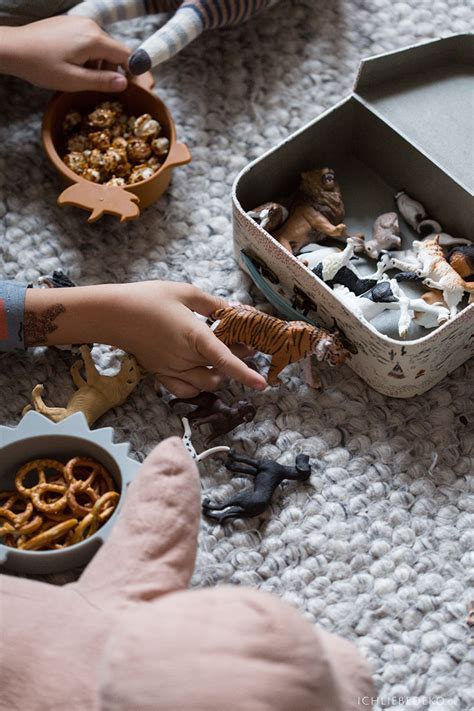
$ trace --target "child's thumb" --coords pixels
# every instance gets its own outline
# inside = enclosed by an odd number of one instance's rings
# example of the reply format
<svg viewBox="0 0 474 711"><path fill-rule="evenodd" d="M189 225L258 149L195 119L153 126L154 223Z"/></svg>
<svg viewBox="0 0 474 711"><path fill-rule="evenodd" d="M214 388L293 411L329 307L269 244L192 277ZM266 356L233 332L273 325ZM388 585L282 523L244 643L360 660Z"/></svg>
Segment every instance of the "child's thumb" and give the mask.
<svg viewBox="0 0 474 711"><path fill-rule="evenodd" d="M79 91L117 92L125 90L127 86L127 81L126 77L118 72L94 69L83 67L75 66L71 68L70 77L71 83L67 90L72 92Z"/></svg>

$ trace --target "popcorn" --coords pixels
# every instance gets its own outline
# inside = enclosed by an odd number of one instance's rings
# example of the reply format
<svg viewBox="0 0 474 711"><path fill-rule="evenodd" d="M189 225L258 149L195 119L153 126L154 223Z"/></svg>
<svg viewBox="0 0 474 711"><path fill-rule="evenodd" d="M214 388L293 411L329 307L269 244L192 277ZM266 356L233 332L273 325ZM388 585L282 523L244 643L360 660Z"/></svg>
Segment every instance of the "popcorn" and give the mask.
<svg viewBox="0 0 474 711"><path fill-rule="evenodd" d="M153 139L157 137L161 131L161 127L158 121L154 120L149 114L144 114L137 118L134 124L133 131L134 135L140 138Z"/></svg>
<svg viewBox="0 0 474 711"><path fill-rule="evenodd" d="M160 168L163 162L163 157L169 152L169 140L165 137L159 137L162 129L160 123L149 114L143 114L139 117L127 116L121 103L117 101L105 101L96 106L88 115L82 116L78 111L72 111L67 114L63 123L63 129L67 137L68 152L63 159L67 166L77 174L92 182L118 186L133 184L151 178Z"/></svg>
<svg viewBox="0 0 474 711"><path fill-rule="evenodd" d="M160 137L162 138L157 138L151 141L151 147L153 151L156 155L162 156L167 154L169 150L169 139L165 137Z"/></svg>
<svg viewBox="0 0 474 711"><path fill-rule="evenodd" d="M68 154L63 159L65 164L75 173L79 175L83 174L88 167L88 162L86 157L80 152L76 151Z"/></svg>
<svg viewBox="0 0 474 711"><path fill-rule="evenodd" d="M69 111L66 115L62 126L64 133L69 133L75 128L79 126L82 120L81 114L76 111Z"/></svg>
<svg viewBox="0 0 474 711"><path fill-rule="evenodd" d="M91 168L87 168L83 173L83 177L87 180L92 181L90 182L100 183L101 181L101 174L99 170Z"/></svg>
<svg viewBox="0 0 474 711"><path fill-rule="evenodd" d="M150 167L145 164L139 165L134 168L129 178L129 184L133 184L151 178L154 174L155 171Z"/></svg>
<svg viewBox="0 0 474 711"><path fill-rule="evenodd" d="M89 145L88 137L81 134L77 134L72 136L68 139L67 144L68 150L71 152L81 152L87 149Z"/></svg>
<svg viewBox="0 0 474 711"><path fill-rule="evenodd" d="M115 121L116 115L112 110L108 109L101 108L97 108L88 115L89 126L93 127L102 128L106 128L112 126Z"/></svg>
<svg viewBox="0 0 474 711"><path fill-rule="evenodd" d="M95 148L103 150L107 150L110 146L110 142L111 134L109 129L104 129L103 131L95 132L90 133L88 137L91 144Z"/></svg>
<svg viewBox="0 0 474 711"><path fill-rule="evenodd" d="M151 156L152 150L150 146L147 142L142 139L138 138L133 138L129 140L127 147L127 154L130 162L135 163L142 163Z"/></svg>

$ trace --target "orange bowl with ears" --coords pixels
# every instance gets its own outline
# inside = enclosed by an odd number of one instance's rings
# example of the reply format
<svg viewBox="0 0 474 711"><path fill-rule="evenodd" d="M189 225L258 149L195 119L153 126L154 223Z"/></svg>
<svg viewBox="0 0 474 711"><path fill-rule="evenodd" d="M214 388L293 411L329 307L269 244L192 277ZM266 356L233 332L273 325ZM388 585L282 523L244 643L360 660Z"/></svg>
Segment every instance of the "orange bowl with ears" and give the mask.
<svg viewBox="0 0 474 711"><path fill-rule="evenodd" d="M191 155L187 146L176 139L176 130L171 114L165 105L152 91L154 80L150 72L129 80L127 89L121 93L107 94L96 92L59 93L54 96L45 111L42 128L43 144L48 157L68 187L60 194L57 201L59 205L71 205L90 211L89 222L95 222L105 213L119 216L121 222L139 217L141 210L159 199L168 187L174 167L191 162ZM106 100L122 102L126 115L139 115L148 113L162 125L161 135L168 138L170 143L169 151L165 161L151 177L140 182L124 186L113 186L91 182L74 173L64 162L62 157L67 151L62 127L64 118L69 111L76 110L83 114L91 112L98 104Z"/></svg>

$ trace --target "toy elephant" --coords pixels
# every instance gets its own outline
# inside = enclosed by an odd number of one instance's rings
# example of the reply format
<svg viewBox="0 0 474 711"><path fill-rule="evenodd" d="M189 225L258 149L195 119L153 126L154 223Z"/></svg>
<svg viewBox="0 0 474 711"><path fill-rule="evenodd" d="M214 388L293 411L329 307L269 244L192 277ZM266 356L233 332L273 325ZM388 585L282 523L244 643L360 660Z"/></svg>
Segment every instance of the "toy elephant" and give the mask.
<svg viewBox="0 0 474 711"><path fill-rule="evenodd" d="M284 711L309 709L313 711L356 711L358 698L373 694L369 671L353 645L309 624L296 610L273 595L237 586L186 591L194 569L200 514L200 487L197 469L178 438L164 441L149 455L129 489L121 514L110 536L76 583L60 586L16 577L0 576L1 639L1 711L43 711L48 708L81 711L219 711L232 705L232 711Z"/></svg>

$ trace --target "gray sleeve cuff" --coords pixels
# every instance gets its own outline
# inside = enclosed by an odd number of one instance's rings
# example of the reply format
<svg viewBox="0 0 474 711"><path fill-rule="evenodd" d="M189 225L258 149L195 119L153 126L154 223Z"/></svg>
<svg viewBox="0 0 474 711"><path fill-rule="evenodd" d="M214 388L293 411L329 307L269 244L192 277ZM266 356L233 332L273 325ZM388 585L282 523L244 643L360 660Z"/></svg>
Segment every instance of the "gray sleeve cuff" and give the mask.
<svg viewBox="0 0 474 711"><path fill-rule="evenodd" d="M19 348L24 348L24 341L23 326L26 285L13 281L0 281L0 351L7 351Z"/></svg>

